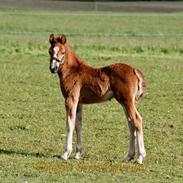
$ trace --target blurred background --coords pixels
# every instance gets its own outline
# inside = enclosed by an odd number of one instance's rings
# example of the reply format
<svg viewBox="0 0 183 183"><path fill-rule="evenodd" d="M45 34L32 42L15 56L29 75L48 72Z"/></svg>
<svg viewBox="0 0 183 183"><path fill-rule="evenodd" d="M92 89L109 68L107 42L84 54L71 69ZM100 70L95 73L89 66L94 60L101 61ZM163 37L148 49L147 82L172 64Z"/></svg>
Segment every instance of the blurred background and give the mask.
<svg viewBox="0 0 183 183"><path fill-rule="evenodd" d="M28 9L32 9L53 10L64 10L71 11L69 10L80 11L114 11L135 12L140 12L138 11L147 12L175 12L182 11L183 9L183 2L182 0L176 1L163 1L159 0L155 1L148 0L142 1L144 0L137 1L139 0L133 1L122 1L118 0L112 1L108 0L100 1L94 1L90 0L80 1L78 0L74 1L48 0L0 0L0 8L9 8Z"/></svg>

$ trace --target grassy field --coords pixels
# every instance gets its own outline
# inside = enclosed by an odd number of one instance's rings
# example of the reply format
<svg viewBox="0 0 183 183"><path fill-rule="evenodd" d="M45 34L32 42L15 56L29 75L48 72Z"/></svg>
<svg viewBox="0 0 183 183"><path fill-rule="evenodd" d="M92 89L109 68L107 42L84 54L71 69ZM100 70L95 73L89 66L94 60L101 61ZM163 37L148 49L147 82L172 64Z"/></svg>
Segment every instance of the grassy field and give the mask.
<svg viewBox="0 0 183 183"><path fill-rule="evenodd" d="M117 182L155 183L173 182L178 183L183 181L183 22L183 14L130 14L126 13L60 12L6 10L0 9L0 16L0 182L36 183L41 182ZM129 142L129 134L126 119L121 107L115 100L106 103L84 106L83 133L84 153L82 159L77 161L72 158L65 162L58 158L64 149L66 136L64 100L60 93L58 78L50 76L48 51L49 45L48 38L51 33L65 33L68 37L68 42L77 53L82 58L95 67L104 66L116 62L128 63L135 67L140 67L144 72L148 85L147 91L138 108L143 118L144 134L147 157L143 165L139 165L134 162L126 164L121 162L128 150Z"/></svg>

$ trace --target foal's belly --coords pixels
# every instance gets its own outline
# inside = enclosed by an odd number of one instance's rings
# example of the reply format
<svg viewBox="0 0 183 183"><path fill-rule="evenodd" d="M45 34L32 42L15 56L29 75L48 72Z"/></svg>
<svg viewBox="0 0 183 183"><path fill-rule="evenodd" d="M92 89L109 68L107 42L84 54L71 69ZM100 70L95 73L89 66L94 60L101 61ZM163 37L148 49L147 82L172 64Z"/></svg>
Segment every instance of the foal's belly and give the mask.
<svg viewBox="0 0 183 183"><path fill-rule="evenodd" d="M112 91L110 90L109 90L102 94L100 94L94 91L88 90L89 91L85 91L85 93L82 93L81 91L80 99L80 103L85 104L87 104L98 103L107 101L113 98L113 96L114 96Z"/></svg>

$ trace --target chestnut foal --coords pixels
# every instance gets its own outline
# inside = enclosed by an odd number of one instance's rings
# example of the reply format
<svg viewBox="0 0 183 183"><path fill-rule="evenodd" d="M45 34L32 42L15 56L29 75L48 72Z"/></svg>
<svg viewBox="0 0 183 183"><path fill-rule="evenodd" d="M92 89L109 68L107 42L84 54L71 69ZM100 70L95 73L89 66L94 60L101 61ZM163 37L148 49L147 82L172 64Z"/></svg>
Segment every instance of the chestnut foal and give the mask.
<svg viewBox="0 0 183 183"><path fill-rule="evenodd" d="M66 160L68 159L72 151L72 144L73 132L75 128L77 136L77 142L75 159L79 159L81 157L82 149L81 138L82 116L82 104L89 104L103 102L114 98L123 106L128 122L130 133L130 144L129 151L124 161L127 162L133 159L135 154L135 139L137 135L138 155L137 162L141 164L146 154L144 146L142 123L142 119L136 108L135 103L137 101L141 98L144 92L145 86L145 82L144 77L142 73L139 69L135 69L128 65L119 63L117 64L113 64L109 66L100 68L94 68L88 65L84 62L80 60L68 45L66 39L66 35L56 36L51 34L49 39L51 46L49 50L50 58L50 69L51 73L58 73L60 80L60 85L62 93L65 99L65 104L67 119L66 118L67 132L67 139L66 148L62 158Z"/></svg>

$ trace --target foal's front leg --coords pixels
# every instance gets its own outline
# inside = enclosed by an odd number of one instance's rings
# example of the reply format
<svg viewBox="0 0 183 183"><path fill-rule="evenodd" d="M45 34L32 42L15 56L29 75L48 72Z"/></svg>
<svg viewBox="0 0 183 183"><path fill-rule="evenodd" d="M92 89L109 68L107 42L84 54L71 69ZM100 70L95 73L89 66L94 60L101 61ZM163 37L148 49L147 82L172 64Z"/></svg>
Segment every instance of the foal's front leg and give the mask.
<svg viewBox="0 0 183 183"><path fill-rule="evenodd" d="M70 97L66 99L65 103L67 119L66 121L67 131L67 135L66 146L64 154L62 155L62 159L67 160L71 154L72 150L72 142L74 127L75 129L76 113L77 105L78 101L72 97Z"/></svg>
<svg viewBox="0 0 183 183"><path fill-rule="evenodd" d="M75 126L77 138L76 152L75 159L80 159L82 151L81 135L82 123L82 104L78 104L77 108L76 117L76 122Z"/></svg>

